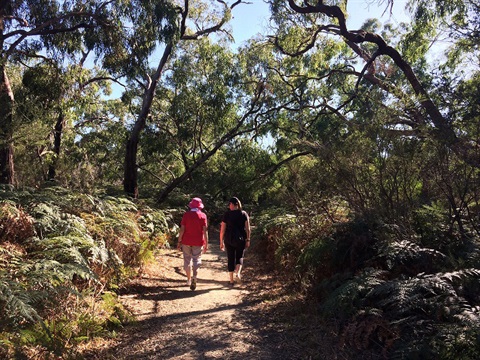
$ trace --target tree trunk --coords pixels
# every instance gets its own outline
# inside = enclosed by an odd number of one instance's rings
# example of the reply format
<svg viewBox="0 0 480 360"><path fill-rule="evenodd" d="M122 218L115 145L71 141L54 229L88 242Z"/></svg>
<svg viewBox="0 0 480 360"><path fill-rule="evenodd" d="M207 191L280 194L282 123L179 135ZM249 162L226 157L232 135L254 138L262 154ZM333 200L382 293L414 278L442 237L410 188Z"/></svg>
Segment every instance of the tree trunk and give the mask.
<svg viewBox="0 0 480 360"><path fill-rule="evenodd" d="M124 191L129 195L138 198L138 183L137 162L138 138L141 130L132 131L130 136L127 140L126 146L126 150L124 168Z"/></svg>
<svg viewBox="0 0 480 360"><path fill-rule="evenodd" d="M138 198L138 179L137 158L138 146L141 133L145 126L151 107L155 93L156 87L163 71L163 69L167 61L171 54L173 48L173 44L171 41L166 47L157 69L150 82L147 86L143 97L142 108L129 137L127 141L124 168L124 191L135 198Z"/></svg>
<svg viewBox="0 0 480 360"><path fill-rule="evenodd" d="M13 110L14 98L4 66L0 66L0 71L0 177L0 183L14 185L14 160L13 133Z"/></svg>
<svg viewBox="0 0 480 360"><path fill-rule="evenodd" d="M65 123L65 119L62 110L59 115L55 126L54 133L54 144L53 150L55 154L53 161L49 166L48 175L48 180L55 180L56 174L56 170L58 159L60 155L61 147L61 140Z"/></svg>

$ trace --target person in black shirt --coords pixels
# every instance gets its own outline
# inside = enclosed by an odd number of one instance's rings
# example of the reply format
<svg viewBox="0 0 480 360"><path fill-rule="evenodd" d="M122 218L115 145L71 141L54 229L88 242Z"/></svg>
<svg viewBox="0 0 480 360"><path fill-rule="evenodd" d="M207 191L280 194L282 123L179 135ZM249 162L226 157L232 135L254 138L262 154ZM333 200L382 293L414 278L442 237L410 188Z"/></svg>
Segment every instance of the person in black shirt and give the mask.
<svg viewBox="0 0 480 360"><path fill-rule="evenodd" d="M242 205L240 201L237 197L234 197L229 200L229 210L223 216L220 231L220 248L222 251L226 249L228 262L229 280L230 285L234 285L234 276L237 281L241 281L241 272L243 264L244 252L250 245L250 223L248 214L242 209Z"/></svg>

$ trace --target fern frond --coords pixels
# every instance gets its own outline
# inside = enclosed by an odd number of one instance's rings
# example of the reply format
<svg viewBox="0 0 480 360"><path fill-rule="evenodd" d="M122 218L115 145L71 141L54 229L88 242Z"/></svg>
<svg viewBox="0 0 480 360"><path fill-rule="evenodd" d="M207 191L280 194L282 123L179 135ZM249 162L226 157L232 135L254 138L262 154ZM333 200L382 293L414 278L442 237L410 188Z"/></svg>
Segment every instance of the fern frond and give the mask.
<svg viewBox="0 0 480 360"><path fill-rule="evenodd" d="M61 235L68 235L66 234L74 235L85 238L90 238L87 226L85 222L81 217L71 214L66 213L62 215L61 221L58 225L58 230L55 232Z"/></svg>
<svg viewBox="0 0 480 360"><path fill-rule="evenodd" d="M147 231L153 235L156 234L163 233L165 234L169 232L169 224L168 219L164 212L156 210L155 211L148 207L142 207L142 214L137 221L141 225L143 230Z"/></svg>
<svg viewBox="0 0 480 360"><path fill-rule="evenodd" d="M107 248L105 242L102 238L102 240L97 240L95 244L96 246L90 248L91 256L90 261L91 259L92 263L103 265L106 264L109 258L109 252Z"/></svg>
<svg viewBox="0 0 480 360"><path fill-rule="evenodd" d="M455 315L454 314L454 319L458 321L459 324L462 324L467 325L472 328L477 328L480 332L480 307L478 306L471 306L467 303L463 303L463 310L462 312Z"/></svg>
<svg viewBox="0 0 480 360"><path fill-rule="evenodd" d="M433 268L432 264L437 263L447 258L446 255L436 250L419 246L418 244L409 240L401 240L403 241L385 242L382 248L380 249L377 257L383 260L389 270L394 270L400 267L404 273L406 272L412 275L424 271L430 270Z"/></svg>
<svg viewBox="0 0 480 360"><path fill-rule="evenodd" d="M51 233L55 233L57 230L58 224L62 222L62 212L60 208L56 205L45 203L37 203L33 204L29 210L30 214L35 218L35 228L37 229L37 233L41 238Z"/></svg>
<svg viewBox="0 0 480 360"><path fill-rule="evenodd" d="M435 274L435 276L443 279L447 280L452 283L460 283L464 282L467 278L475 278L480 279L480 269L472 268L468 269L464 269L452 272L448 272Z"/></svg>
<svg viewBox="0 0 480 360"><path fill-rule="evenodd" d="M0 278L0 303L5 310L0 313L0 324L5 324L12 323L16 325L20 324L23 320L34 321L39 319L38 313L32 305L37 300L35 297L36 293L28 291L25 289L17 282L3 278Z"/></svg>
<svg viewBox="0 0 480 360"><path fill-rule="evenodd" d="M36 260L33 271L47 273L51 273L52 277L48 280L55 286L68 281L71 281L74 275L86 280L97 280L97 277L91 268L88 258L89 256L93 258L93 254L97 246L90 237L81 237L73 235L71 236L61 236L43 239L32 239L32 248L36 250L31 253L32 258Z"/></svg>
<svg viewBox="0 0 480 360"><path fill-rule="evenodd" d="M67 263L52 259L41 259L33 264L32 275L36 275L40 279L42 284L48 284L54 287L66 284L70 284L74 276L77 276L86 280L98 280L97 276L91 269L91 268L84 264L71 262Z"/></svg>
<svg viewBox="0 0 480 360"><path fill-rule="evenodd" d="M106 214L111 214L120 211L134 212L138 212L138 206L130 200L126 198L115 197L109 196L103 197L104 210Z"/></svg>
<svg viewBox="0 0 480 360"><path fill-rule="evenodd" d="M386 272L378 269L368 268L358 275L351 279L345 282L331 293L322 303L321 309L327 317L338 316L342 318L352 316L361 305L365 296L385 283L384 277L385 279Z"/></svg>
<svg viewBox="0 0 480 360"><path fill-rule="evenodd" d="M366 296L373 301L386 311L390 311L398 317L404 317L416 312L425 313L429 304L439 301L439 297L444 298L450 296L456 296L456 292L448 282L436 277L428 277L411 278L406 280L396 280L383 283L371 290Z"/></svg>

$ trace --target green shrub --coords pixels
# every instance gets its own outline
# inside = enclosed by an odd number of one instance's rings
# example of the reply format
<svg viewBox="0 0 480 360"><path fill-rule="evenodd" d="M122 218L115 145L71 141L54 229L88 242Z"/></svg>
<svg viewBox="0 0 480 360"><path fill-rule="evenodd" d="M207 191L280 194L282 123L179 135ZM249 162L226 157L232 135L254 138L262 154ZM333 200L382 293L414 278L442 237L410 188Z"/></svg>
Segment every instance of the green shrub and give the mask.
<svg viewBox="0 0 480 360"><path fill-rule="evenodd" d="M1 350L0 356L35 357L34 353L75 354L75 344L99 336L113 336L118 327L133 319L120 304L116 295L108 290L117 288L140 272L145 261L153 258L156 250L168 244L176 225L171 223L171 218L162 211L149 208L125 198L97 197L75 193L58 187L51 187L37 191L20 192L9 189L0 192L0 211L2 215L0 222L0 307L4 310L0 314L0 343L6 348Z"/></svg>
<svg viewBox="0 0 480 360"><path fill-rule="evenodd" d="M448 220L448 213L437 204L422 208L413 214L411 223L406 219L398 219L398 223L385 223L371 211L368 218L355 218L349 221L343 217L330 217L325 213L315 214L304 209L293 215L284 215L280 209L273 209L263 212L255 218L257 235L261 246L267 251L268 258L286 273L291 275L292 282L299 284L302 291L306 291L309 301L315 301L321 319L330 324L334 323L339 334L340 345L350 349L352 357L373 356L395 359L475 359L480 351L479 335L480 319L480 257L478 253L480 238L475 232L459 231L456 223Z"/></svg>

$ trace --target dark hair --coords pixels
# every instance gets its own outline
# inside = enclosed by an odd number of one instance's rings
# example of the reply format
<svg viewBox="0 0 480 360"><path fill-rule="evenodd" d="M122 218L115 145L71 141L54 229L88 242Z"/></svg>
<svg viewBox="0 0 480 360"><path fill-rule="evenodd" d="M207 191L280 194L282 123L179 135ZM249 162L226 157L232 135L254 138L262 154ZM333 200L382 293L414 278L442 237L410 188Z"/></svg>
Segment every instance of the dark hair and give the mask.
<svg viewBox="0 0 480 360"><path fill-rule="evenodd" d="M232 197L229 201L229 203L233 203L231 204L238 206L240 210L241 208L242 210L242 205L240 200L236 197Z"/></svg>

